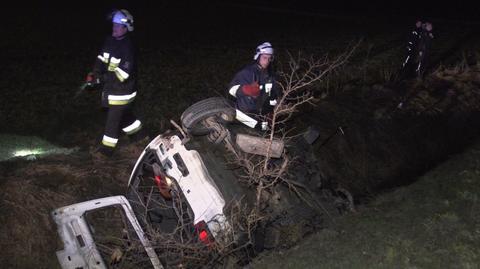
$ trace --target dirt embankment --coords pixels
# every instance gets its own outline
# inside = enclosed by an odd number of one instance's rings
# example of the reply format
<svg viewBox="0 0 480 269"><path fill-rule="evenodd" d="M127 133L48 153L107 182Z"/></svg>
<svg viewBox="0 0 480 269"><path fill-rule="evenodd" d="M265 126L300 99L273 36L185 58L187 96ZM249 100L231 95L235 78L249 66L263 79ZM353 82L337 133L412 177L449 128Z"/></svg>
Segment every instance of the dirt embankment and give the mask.
<svg viewBox="0 0 480 269"><path fill-rule="evenodd" d="M439 69L422 80L413 80L387 85L360 86L348 85L346 90L331 100L322 101L312 112L316 117L305 117L310 124L316 125L321 132L319 140L315 145L315 151L322 170L324 183L334 186L339 185L347 189L358 199L371 197L384 190L411 183L418 176L429 170L442 161L448 159L451 154L463 151L480 133L480 92L477 88L480 84L480 67L475 65L444 69Z"/></svg>
<svg viewBox="0 0 480 269"><path fill-rule="evenodd" d="M476 268L480 262L479 226L480 220L478 197L480 189L479 179L480 167L480 141L478 140L466 152L456 155L421 177L414 184L383 194L354 214L339 218L329 227L307 238L294 248L264 254L253 263L253 268Z"/></svg>

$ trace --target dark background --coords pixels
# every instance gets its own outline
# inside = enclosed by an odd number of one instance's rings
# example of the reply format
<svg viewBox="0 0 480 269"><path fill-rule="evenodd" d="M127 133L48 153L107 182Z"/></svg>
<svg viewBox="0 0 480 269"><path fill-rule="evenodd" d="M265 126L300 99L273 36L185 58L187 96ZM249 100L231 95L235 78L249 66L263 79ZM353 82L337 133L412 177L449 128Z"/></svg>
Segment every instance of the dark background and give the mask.
<svg viewBox="0 0 480 269"><path fill-rule="evenodd" d="M436 3L421 1L401 1L397 2L379 1L350 2L344 1L225 1L215 0L208 1L72 1L60 3L38 3L13 2L3 10L0 45L0 57L2 62L0 87L4 88L3 103L0 113L0 118L5 124L0 127L0 131L27 133L45 131L43 127L30 123L21 125L18 111L35 111L36 117L52 113L67 115L63 111L55 112L51 105L43 107L37 102L31 104L34 108L23 105L15 105L17 98L35 98L46 93L55 95L52 104L65 107L67 91L74 92L91 68L104 37L111 33L111 22L106 18L116 8L126 8L133 14L135 21L134 37L140 50L139 66L145 68L139 74L148 74L146 68L159 69L158 77L142 77L140 87L144 96L149 90L167 88L166 85L174 82L187 89L199 89L204 86L221 92L235 71L242 65L250 61L256 45L269 40L279 52L313 49L316 54L332 51L332 47L345 48L350 41L362 38L372 43L384 43L383 50L403 43L417 18L432 20L437 40L454 39L461 45L463 38L477 35L480 24L476 15L477 9L466 2ZM203 77L188 79L196 71L191 68L200 62L209 70ZM71 109L72 116L92 108L79 106ZM212 59L223 54L220 68ZM388 36L388 40L376 40L377 36ZM155 87L150 87L147 80L152 80ZM172 117L178 113L171 112L166 118ZM162 92L157 98L166 98ZM200 93L194 98L201 99ZM187 106L186 102L178 106ZM184 99L193 98L187 95Z"/></svg>
<svg viewBox="0 0 480 269"><path fill-rule="evenodd" d="M57 48L68 47L80 43L98 46L100 36L110 32L111 23L105 19L114 8L126 8L134 15L136 28L135 35L139 37L142 47L217 46L240 47L258 43L271 39L274 33L278 36L282 29L297 29L301 31L311 31L314 36L322 32L315 32L315 25L321 24L323 20L337 20L343 25L345 21L352 20L352 25L359 27L358 35L362 36L369 31L376 31L370 24L378 21L378 28L393 28L398 29L398 25L403 25L406 32L417 18L432 21L436 30L446 25L454 25L475 29L479 27L476 5L463 1L438 2L428 1L309 1L255 1L251 0L241 1L213 1L72 1L56 3L34 3L12 2L9 7L3 8L1 36L2 56L8 56L10 49L20 49L23 45L17 41L22 40L30 45L34 44L40 47L46 43L54 43ZM284 47L293 36L286 36L281 40L276 40L275 47ZM367 21L370 25L363 30L360 26ZM341 32L341 28L331 30Z"/></svg>
<svg viewBox="0 0 480 269"><path fill-rule="evenodd" d="M37 3L11 2L8 7L3 7L2 24L0 31L2 36L0 43L2 56L8 56L12 50L24 49L34 44L39 47L54 45L58 48L70 48L75 44L98 46L102 35L110 33L111 24L106 18L110 12L116 8L127 8L134 16L136 29L134 34L139 38L142 47L148 47L212 46L242 47L272 39L273 35L277 36L285 29L298 29L297 31L309 31L314 35L324 34L315 30L316 26L327 20L331 21L336 19L343 25L351 19L352 26L359 27L358 36L363 36L370 31L376 31L370 24L378 22L378 27L383 29L391 27L398 30L398 25L403 25L403 30L408 31L416 19L428 20L434 22L434 29L437 30L444 26L456 25L475 29L480 26L476 5L463 1L438 2L428 1L307 1L255 1L251 0L241 1L213 1L73 1L54 3L41 2ZM275 40L275 47L288 46L289 40L297 37L285 34L282 40ZM332 28L333 32L342 32L341 28ZM368 22L369 26L362 29L361 24Z"/></svg>

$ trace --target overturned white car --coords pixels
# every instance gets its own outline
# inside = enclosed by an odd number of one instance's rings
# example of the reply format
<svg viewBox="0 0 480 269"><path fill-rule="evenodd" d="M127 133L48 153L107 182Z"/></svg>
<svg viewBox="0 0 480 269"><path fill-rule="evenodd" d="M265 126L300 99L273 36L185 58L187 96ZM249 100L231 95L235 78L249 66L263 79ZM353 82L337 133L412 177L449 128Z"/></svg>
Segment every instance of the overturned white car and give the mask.
<svg viewBox="0 0 480 269"><path fill-rule="evenodd" d="M242 204L236 210L237 215L240 207L246 208L256 200L255 192L240 182L237 167L224 158L230 152L239 150L252 155L267 155L274 158L280 158L284 151L284 143L278 140L270 141L259 136L255 136L255 132L241 124L233 127L226 123L233 123L237 112L225 99L214 97L195 103L184 112L181 118L182 127L175 131L168 131L155 137L145 148L136 162L130 177L126 196L129 202L121 198L122 206L128 210L128 218L132 223L152 265L156 268L160 266L187 266L207 262L212 262L203 266L212 267L219 264L215 250L228 246L232 249L241 249L240 260L248 262L255 251L262 250L264 245L272 244L267 242L265 229L266 223L260 227L246 227L238 222L238 218L232 210L233 205ZM105 266L97 252L91 257L79 247L78 229L71 228L71 221L59 215L65 209L59 209L53 212L66 249L58 254L60 262L64 268L75 268L77 264L91 265ZM289 211L287 207L296 206L285 198L285 211L278 211L271 221L282 222ZM95 249L94 238L87 233L89 225L83 220L82 225L89 248ZM84 204L95 207L96 200ZM73 263L72 259L84 262ZM73 205L66 208L78 208ZM89 207L82 207L84 212Z"/></svg>

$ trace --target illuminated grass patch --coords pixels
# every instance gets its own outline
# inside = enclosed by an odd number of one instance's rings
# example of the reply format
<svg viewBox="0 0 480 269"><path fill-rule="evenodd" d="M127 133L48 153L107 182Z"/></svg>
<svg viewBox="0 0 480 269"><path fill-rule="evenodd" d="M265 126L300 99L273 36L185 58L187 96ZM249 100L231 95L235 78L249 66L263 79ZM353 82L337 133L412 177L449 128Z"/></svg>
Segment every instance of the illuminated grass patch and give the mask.
<svg viewBox="0 0 480 269"><path fill-rule="evenodd" d="M49 155L54 154L70 154L78 149L74 148L71 149L59 147L50 143L49 142L38 137L32 136L24 136L12 135L0 134L0 161L5 161L10 159L17 158L36 159L37 157Z"/></svg>

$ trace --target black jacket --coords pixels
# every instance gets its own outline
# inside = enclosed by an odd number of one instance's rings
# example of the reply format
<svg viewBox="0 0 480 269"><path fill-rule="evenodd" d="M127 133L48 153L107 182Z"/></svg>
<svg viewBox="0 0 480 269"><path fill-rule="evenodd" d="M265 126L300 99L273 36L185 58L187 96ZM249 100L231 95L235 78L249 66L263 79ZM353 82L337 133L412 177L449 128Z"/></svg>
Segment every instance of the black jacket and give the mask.
<svg viewBox="0 0 480 269"><path fill-rule="evenodd" d="M415 27L410 33L408 37L407 50L407 54L411 56L412 58L417 52L417 48L422 32L422 28L420 27Z"/></svg>
<svg viewBox="0 0 480 269"><path fill-rule="evenodd" d="M136 66L135 51L130 37L128 35L119 41L111 36L107 37L95 63L93 72L101 81L104 85L104 90L103 97L108 99L109 95L120 96L128 95L136 92ZM128 102L133 101L133 97L131 100L127 100Z"/></svg>

